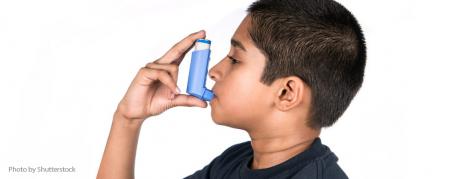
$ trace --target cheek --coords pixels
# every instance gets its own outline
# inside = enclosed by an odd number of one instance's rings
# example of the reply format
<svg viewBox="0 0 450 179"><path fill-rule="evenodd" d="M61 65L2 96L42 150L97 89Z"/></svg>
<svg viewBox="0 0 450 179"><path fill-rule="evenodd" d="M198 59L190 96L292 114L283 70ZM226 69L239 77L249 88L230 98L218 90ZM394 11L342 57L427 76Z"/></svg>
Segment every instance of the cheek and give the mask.
<svg viewBox="0 0 450 179"><path fill-rule="evenodd" d="M226 92L222 98L220 98L221 103L221 107L223 107L223 110L231 113L230 116L234 116L237 120L246 120L251 119L257 117L261 109L261 104L259 103L264 96L261 93L261 87L257 79L250 76L241 75L238 77L233 77L229 79L233 79L227 86Z"/></svg>

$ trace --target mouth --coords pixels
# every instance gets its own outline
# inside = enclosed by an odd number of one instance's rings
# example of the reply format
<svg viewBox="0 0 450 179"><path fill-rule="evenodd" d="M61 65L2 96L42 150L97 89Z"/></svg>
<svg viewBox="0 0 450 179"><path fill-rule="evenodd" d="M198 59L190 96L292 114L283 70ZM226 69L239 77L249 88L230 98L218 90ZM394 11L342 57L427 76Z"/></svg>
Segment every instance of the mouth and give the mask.
<svg viewBox="0 0 450 179"><path fill-rule="evenodd" d="M213 91L214 97L215 99L217 97L217 93L215 92L217 92L214 87L212 88L211 89L212 93Z"/></svg>
<svg viewBox="0 0 450 179"><path fill-rule="evenodd" d="M213 88L210 90L212 91L214 95L210 102L214 101L217 97L218 97L215 89Z"/></svg>
<svg viewBox="0 0 450 179"><path fill-rule="evenodd" d="M213 98L210 100L210 102L214 101L217 97L218 96L214 94Z"/></svg>

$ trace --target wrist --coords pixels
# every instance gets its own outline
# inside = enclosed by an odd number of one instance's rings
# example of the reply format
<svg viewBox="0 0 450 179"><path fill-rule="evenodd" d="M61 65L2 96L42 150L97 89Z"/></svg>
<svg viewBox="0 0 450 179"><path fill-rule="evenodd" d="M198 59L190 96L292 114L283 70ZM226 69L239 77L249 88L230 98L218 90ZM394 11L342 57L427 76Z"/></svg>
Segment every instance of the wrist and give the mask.
<svg viewBox="0 0 450 179"><path fill-rule="evenodd" d="M126 117L119 112L117 110L114 114L113 119L113 123L115 123L119 124L124 127L131 128L140 128L144 121L144 119L131 119Z"/></svg>

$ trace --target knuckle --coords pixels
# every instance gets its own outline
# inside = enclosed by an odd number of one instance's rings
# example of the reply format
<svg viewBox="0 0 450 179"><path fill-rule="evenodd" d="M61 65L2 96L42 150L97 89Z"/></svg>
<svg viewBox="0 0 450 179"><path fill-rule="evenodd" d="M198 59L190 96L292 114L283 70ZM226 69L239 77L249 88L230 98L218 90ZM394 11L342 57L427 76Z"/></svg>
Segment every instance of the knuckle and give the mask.
<svg viewBox="0 0 450 179"><path fill-rule="evenodd" d="M137 74L137 75L139 78L143 78L150 72L147 71L148 69L144 67L141 67Z"/></svg>
<svg viewBox="0 0 450 179"><path fill-rule="evenodd" d="M150 67L153 66L154 63L152 62L148 63L144 66L146 67Z"/></svg>
<svg viewBox="0 0 450 179"><path fill-rule="evenodd" d="M144 67L141 67L138 73L139 76L146 76L147 73L149 73L148 68Z"/></svg>
<svg viewBox="0 0 450 179"><path fill-rule="evenodd" d="M143 73L145 72L147 68L146 67L142 67L140 68L138 73L142 74Z"/></svg>

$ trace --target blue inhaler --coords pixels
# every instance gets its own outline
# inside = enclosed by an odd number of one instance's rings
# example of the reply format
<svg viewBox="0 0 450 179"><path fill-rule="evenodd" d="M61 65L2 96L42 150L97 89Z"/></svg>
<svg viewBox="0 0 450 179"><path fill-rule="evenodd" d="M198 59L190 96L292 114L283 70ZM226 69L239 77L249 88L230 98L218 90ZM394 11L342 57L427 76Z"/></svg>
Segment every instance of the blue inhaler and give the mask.
<svg viewBox="0 0 450 179"><path fill-rule="evenodd" d="M187 87L187 93L205 101L211 101L214 96L213 92L205 87L207 74L208 70L208 65L210 58L210 49L211 41L204 39L198 39L195 43L194 51L192 53L190 66L188 82Z"/></svg>

